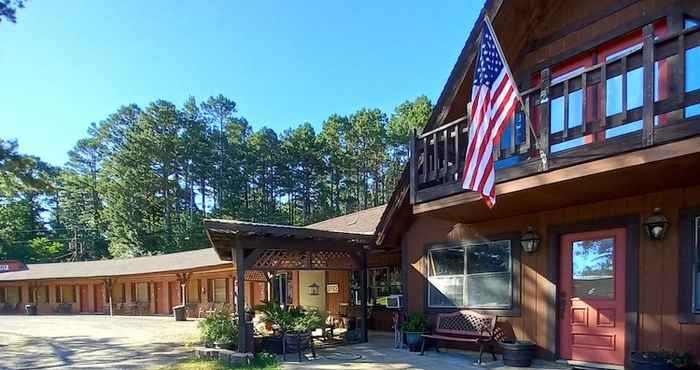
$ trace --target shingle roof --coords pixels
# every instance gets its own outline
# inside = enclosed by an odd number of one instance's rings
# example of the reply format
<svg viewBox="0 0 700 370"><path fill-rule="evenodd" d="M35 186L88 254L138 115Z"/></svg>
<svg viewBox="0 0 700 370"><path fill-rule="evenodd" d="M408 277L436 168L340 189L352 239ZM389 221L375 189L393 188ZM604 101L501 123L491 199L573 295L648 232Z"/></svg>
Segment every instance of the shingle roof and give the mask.
<svg viewBox="0 0 700 370"><path fill-rule="evenodd" d="M106 277L111 276L122 276L194 269L219 266L224 267L231 266L230 262L222 261L212 247L198 250L159 255L119 259L92 261L59 263L29 264L26 270L0 273L0 281L9 281L66 278Z"/></svg>
<svg viewBox="0 0 700 370"><path fill-rule="evenodd" d="M386 205L381 205L361 211L333 218L306 226L308 228L329 231L352 233L359 233L364 234L369 233L374 234L376 230L377 226L386 207Z"/></svg>

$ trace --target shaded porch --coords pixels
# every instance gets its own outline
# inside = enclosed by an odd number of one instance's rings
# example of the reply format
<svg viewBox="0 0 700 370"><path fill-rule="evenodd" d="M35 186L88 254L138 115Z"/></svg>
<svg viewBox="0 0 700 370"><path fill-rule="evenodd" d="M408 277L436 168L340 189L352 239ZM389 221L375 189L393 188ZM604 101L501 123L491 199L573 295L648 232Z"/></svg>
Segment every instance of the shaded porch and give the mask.
<svg viewBox="0 0 700 370"><path fill-rule="evenodd" d="M243 222L230 220L205 220L205 229L210 242L222 260L231 261L234 268L235 290L235 308L240 333L248 333L252 331L252 324L246 321L245 279L252 271L261 272L268 275L277 271L357 271L359 276L359 330L361 342L366 342L368 337L367 279L368 271L367 254L374 241L374 233L344 232L323 230L311 228ZM253 350L253 342L249 339L251 335L239 335L239 352L248 352Z"/></svg>

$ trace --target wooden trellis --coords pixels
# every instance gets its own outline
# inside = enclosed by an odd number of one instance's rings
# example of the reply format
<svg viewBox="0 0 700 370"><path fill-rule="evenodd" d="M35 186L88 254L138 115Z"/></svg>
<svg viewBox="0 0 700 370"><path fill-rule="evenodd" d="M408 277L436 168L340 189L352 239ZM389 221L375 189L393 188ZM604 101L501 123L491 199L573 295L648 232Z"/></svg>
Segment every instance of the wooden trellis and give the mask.
<svg viewBox="0 0 700 370"><path fill-rule="evenodd" d="M362 268L355 253L347 251L331 250L298 250L276 249L268 249L261 252L253 263L248 268L252 270L356 270Z"/></svg>

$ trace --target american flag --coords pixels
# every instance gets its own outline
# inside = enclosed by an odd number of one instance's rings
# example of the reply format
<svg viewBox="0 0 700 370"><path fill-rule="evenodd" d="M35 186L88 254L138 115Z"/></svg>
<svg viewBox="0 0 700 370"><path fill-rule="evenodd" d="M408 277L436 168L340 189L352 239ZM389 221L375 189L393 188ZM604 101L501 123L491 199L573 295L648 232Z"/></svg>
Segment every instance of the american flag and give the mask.
<svg viewBox="0 0 700 370"><path fill-rule="evenodd" d="M498 42L490 29L489 25L485 23L482 32L479 53L472 88L472 100L470 108L472 118L468 132L469 144L467 149L462 188L481 193L490 209L495 203L495 177L493 155L493 148L499 143L501 134L513 116L519 99L517 88L508 71L508 67L499 50Z"/></svg>

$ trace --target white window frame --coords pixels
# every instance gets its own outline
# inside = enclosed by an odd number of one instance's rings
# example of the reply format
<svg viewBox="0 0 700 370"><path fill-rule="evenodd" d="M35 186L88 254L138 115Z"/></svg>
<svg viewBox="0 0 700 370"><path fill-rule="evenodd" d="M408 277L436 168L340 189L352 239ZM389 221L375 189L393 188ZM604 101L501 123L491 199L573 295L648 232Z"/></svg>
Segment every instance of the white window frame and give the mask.
<svg viewBox="0 0 700 370"><path fill-rule="evenodd" d="M426 255L426 265L427 292L426 294L427 300L426 304L428 308L472 308L502 310L508 310L514 308L514 293L513 248L512 241L508 239L501 239L499 240L488 241L477 243L464 243L436 246L428 248ZM496 276L505 272L494 272L467 274L468 258L468 252L469 248L483 245L494 245L499 243L507 243L509 250L508 270L510 277L509 281L510 301L508 304L499 305L485 304L469 304L469 296L468 277L471 275L479 275L483 276L490 275ZM433 251L448 249L459 248L463 250L463 274L453 275L430 276L430 256ZM463 280L463 301L461 306L451 305L435 305L431 303L431 289L432 279L453 279L461 277Z"/></svg>

